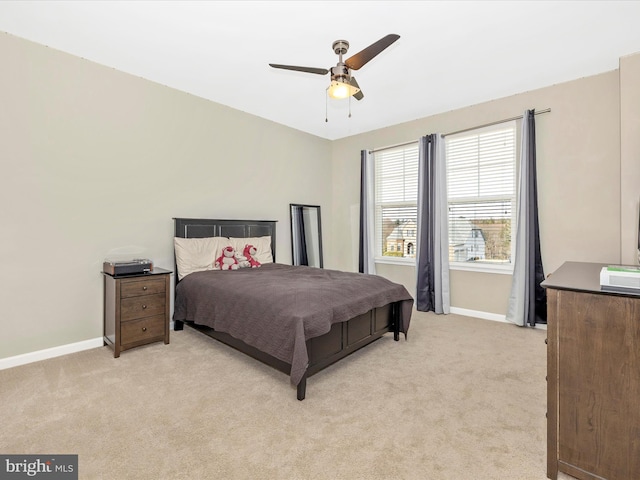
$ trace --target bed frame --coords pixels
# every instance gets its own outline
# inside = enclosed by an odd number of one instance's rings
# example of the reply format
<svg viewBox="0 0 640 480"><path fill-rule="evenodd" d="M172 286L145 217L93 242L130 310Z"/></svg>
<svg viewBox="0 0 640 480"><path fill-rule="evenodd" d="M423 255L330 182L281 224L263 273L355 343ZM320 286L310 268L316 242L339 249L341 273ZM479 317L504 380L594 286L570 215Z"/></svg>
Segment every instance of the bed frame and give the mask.
<svg viewBox="0 0 640 480"><path fill-rule="evenodd" d="M361 348L377 340L391 330L394 334L394 340L398 341L400 331L399 320L400 306L396 303L392 303L346 321L334 324L329 332L321 336L307 340L307 347L309 358L309 365L305 374L297 387L297 400L305 399L307 378ZM249 237L270 236L274 263L276 259L276 221L229 220L174 218L176 237L187 238L198 238L218 236L245 238ZM187 321L174 321L174 330L182 330L185 323L191 327L256 359L288 375L291 369L291 365L261 351L226 333L216 331L212 328ZM176 274L176 286L179 281Z"/></svg>

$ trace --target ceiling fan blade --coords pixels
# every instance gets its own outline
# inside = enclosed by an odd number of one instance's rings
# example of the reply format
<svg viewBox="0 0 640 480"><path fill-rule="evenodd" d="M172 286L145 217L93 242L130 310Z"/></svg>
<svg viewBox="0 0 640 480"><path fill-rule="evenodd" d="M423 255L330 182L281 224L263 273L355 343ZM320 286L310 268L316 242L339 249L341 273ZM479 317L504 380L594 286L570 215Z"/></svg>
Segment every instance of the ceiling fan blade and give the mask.
<svg viewBox="0 0 640 480"><path fill-rule="evenodd" d="M354 70L358 70L359 69L393 43L401 37L396 34L389 34L361 51L352 56L344 62L347 67Z"/></svg>
<svg viewBox="0 0 640 480"><path fill-rule="evenodd" d="M357 100L361 100L364 96L364 95L357 82L354 76L353 78L353 75L350 79L350 84L354 87L360 90L355 94L352 96Z"/></svg>
<svg viewBox="0 0 640 480"><path fill-rule="evenodd" d="M317 74L322 75L328 74L329 70L320 68L296 66L287 65L273 64L269 64L271 67L281 69L291 70Z"/></svg>

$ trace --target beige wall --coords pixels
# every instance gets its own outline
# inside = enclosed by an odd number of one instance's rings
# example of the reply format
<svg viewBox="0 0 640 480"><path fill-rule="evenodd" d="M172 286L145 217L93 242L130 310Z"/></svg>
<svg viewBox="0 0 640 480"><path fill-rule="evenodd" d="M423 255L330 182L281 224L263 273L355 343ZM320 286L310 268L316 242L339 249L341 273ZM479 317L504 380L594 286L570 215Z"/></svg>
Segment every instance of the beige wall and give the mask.
<svg viewBox="0 0 640 480"><path fill-rule="evenodd" d="M620 58L620 84L621 130L620 134L621 156L621 240L622 263L631 264L638 264L638 214L640 195L640 53Z"/></svg>
<svg viewBox="0 0 640 480"><path fill-rule="evenodd" d="M552 112L536 116L537 155L541 242L545 273L551 273L567 260L620 263L622 247L628 262L636 232L626 232L627 224L635 224L632 217L636 214L640 187L639 156L640 130L638 126L640 99L640 55L624 58L620 75L618 70L528 92L350 137L333 142L333 217L334 267L351 270L357 270L357 230L352 227L357 222L361 149L373 149L414 140L427 133L447 133L521 115L527 109L542 110L550 107ZM511 281L510 275L451 271L451 303L453 307L499 315L506 313ZM403 282L411 292L415 292L415 267L380 264L379 270L388 276ZM625 153L621 165L620 118L625 124L623 149ZM621 204L625 226L621 230ZM623 112L621 118L620 98L623 94ZM621 248L621 235L625 236Z"/></svg>
<svg viewBox="0 0 640 480"><path fill-rule="evenodd" d="M102 337L102 260L113 255L151 257L158 267L173 268L172 217L266 218L278 220L278 261L290 262L289 203L321 204L325 267L357 271L359 151L418 139L426 133L454 131L521 114L526 108L551 108L551 113L537 116L540 213L543 254L547 273L568 260L635 263L637 201L640 196L640 54L620 60L620 70L529 92L331 142L5 34L0 34L0 107L0 190L2 235L0 241L0 329L0 358ZM455 271L451 273L452 306L482 312L505 314L511 276ZM415 267L380 265L379 273L415 291Z"/></svg>
<svg viewBox="0 0 640 480"><path fill-rule="evenodd" d="M0 358L102 337L102 260L115 255L149 257L160 267L173 268L173 217L277 219L277 260L290 263L289 202L322 205L323 233L328 239L331 233L330 142L70 55L5 34L0 34L0 182L0 224L2 231L0 238ZM330 256L330 242L326 242L325 255Z"/></svg>

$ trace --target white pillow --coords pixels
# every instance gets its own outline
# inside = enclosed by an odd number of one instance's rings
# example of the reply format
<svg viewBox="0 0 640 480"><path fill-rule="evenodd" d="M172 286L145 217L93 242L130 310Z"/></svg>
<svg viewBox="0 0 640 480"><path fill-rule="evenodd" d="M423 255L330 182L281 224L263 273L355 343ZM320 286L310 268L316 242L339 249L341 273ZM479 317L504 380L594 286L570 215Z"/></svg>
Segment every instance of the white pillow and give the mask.
<svg viewBox="0 0 640 480"><path fill-rule="evenodd" d="M256 260L262 264L269 263L273 263L273 260L271 248L271 236L264 236L262 237L251 237L245 238L231 237L228 239L232 247L238 252L243 253L244 248L247 244L255 247L257 251L254 257Z"/></svg>
<svg viewBox="0 0 640 480"><path fill-rule="evenodd" d="M221 253L222 249L230 244L229 239L225 237L187 238L174 237L174 245L178 278L180 281L187 275L194 272L208 270L212 270L216 259Z"/></svg>

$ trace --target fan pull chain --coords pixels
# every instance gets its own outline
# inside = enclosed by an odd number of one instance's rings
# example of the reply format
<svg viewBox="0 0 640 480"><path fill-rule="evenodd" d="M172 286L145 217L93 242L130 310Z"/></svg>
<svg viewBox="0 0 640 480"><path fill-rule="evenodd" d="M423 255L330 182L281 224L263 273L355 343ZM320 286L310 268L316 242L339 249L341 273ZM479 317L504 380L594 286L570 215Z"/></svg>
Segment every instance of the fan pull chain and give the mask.
<svg viewBox="0 0 640 480"><path fill-rule="evenodd" d="M328 88L326 89L325 102L325 123L328 123ZM348 118L352 118L351 109L351 96L349 96L348 101Z"/></svg>
<svg viewBox="0 0 640 480"><path fill-rule="evenodd" d="M328 121L328 88L326 89L325 100L325 123L329 122Z"/></svg>

